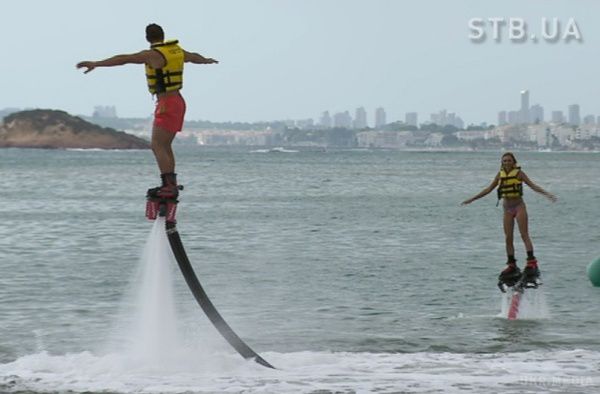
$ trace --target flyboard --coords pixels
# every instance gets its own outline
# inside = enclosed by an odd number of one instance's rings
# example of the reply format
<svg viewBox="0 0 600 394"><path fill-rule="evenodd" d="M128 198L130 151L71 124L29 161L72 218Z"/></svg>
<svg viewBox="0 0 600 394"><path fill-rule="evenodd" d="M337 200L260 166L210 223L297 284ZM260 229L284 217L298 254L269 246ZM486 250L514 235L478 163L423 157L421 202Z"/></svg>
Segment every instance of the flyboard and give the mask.
<svg viewBox="0 0 600 394"><path fill-rule="evenodd" d="M522 300L526 289L537 289L541 283L537 279L534 281L528 281L524 271L519 277L511 281L499 281L497 285L500 290L504 293L509 292L510 299L507 316L508 320L516 320L519 316L519 312Z"/></svg>
<svg viewBox="0 0 600 394"><path fill-rule="evenodd" d="M196 275L186 253L177 229L175 217L178 202L177 197L167 199L156 196L156 189L149 189L147 193L146 216L149 220L155 220L158 216L165 217L166 227L166 232L170 246L180 269L190 290L200 306L216 329L224 338L240 355L246 359L252 359L259 364L269 368L275 368L254 351L236 334L219 313L206 293ZM179 190L183 190L183 186L179 186Z"/></svg>

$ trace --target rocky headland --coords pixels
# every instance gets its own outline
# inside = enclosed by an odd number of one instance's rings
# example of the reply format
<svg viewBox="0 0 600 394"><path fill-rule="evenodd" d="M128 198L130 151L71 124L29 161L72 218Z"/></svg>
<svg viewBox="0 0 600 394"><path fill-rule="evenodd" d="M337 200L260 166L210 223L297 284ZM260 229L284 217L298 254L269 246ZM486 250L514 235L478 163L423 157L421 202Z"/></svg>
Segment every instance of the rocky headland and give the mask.
<svg viewBox="0 0 600 394"><path fill-rule="evenodd" d="M148 141L115 129L102 127L86 121L63 111L53 110L37 109L13 113L5 117L3 122L0 126L0 147L62 149L149 149L150 145Z"/></svg>

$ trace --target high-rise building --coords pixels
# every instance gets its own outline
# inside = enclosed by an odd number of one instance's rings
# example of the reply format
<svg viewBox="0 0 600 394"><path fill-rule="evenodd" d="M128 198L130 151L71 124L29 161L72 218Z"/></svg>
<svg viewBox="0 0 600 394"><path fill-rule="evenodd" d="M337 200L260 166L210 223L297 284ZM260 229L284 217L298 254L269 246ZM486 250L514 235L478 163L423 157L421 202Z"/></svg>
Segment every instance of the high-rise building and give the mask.
<svg viewBox="0 0 600 394"><path fill-rule="evenodd" d="M329 111L324 111L320 119L319 124L321 127L327 129L332 127L332 121Z"/></svg>
<svg viewBox="0 0 600 394"><path fill-rule="evenodd" d="M580 108L578 104L573 104L568 107L569 113L569 118L568 120L569 124L577 126L581 124L580 112Z"/></svg>
<svg viewBox="0 0 600 394"><path fill-rule="evenodd" d="M386 114L384 108L380 107L378 107L375 112L375 129L379 129L383 127L386 123Z"/></svg>
<svg viewBox="0 0 600 394"><path fill-rule="evenodd" d="M437 113L430 114L430 118L431 122L440 126L443 126L447 124L447 117L448 115L446 110L442 110Z"/></svg>
<svg viewBox="0 0 600 394"><path fill-rule="evenodd" d="M526 124L530 123L530 116L529 111L530 113L529 102L529 92L528 90L524 90L519 94L521 94L520 123L522 123Z"/></svg>
<svg viewBox="0 0 600 394"><path fill-rule="evenodd" d="M337 113L336 113L333 118L333 123L334 127L339 128L345 128L350 129L352 124L352 119L348 111Z"/></svg>
<svg viewBox="0 0 600 394"><path fill-rule="evenodd" d="M94 111L92 116L95 118L117 118L116 106L95 106Z"/></svg>
<svg viewBox="0 0 600 394"><path fill-rule="evenodd" d="M509 111L508 114L508 123L511 125L515 125L520 123L521 113L520 111Z"/></svg>
<svg viewBox="0 0 600 394"><path fill-rule="evenodd" d="M364 129L368 127L367 122L367 115L366 111L364 107L360 107L356 109L355 114L355 118L353 123L353 127L356 129Z"/></svg>
<svg viewBox="0 0 600 394"><path fill-rule="evenodd" d="M584 125L595 125L596 119L594 115L588 115L584 117L583 122Z"/></svg>
<svg viewBox="0 0 600 394"><path fill-rule="evenodd" d="M552 111L552 117L551 119L553 123L555 123L560 124L565 122L565 120L564 115L562 111Z"/></svg>
<svg viewBox="0 0 600 394"><path fill-rule="evenodd" d="M530 122L536 124L540 123L544 121L544 110L542 106L538 104L531 106L529 113L529 118Z"/></svg>
<svg viewBox="0 0 600 394"><path fill-rule="evenodd" d="M500 111L498 114L498 124L499 126L506 125L507 123L507 112L505 111Z"/></svg>
<svg viewBox="0 0 600 394"><path fill-rule="evenodd" d="M418 124L418 113L416 112L407 112L405 116L405 122L407 125L414 126L416 127Z"/></svg>
<svg viewBox="0 0 600 394"><path fill-rule="evenodd" d="M303 119L296 121L296 127L297 127L301 129L313 129L314 127L314 120L311 118L307 118L309 119Z"/></svg>
<svg viewBox="0 0 600 394"><path fill-rule="evenodd" d="M437 113L434 113L430 115L431 122L440 126L444 126L449 125L453 126L459 129L464 129L464 123L462 119L454 113L449 113L445 110L442 110Z"/></svg>
<svg viewBox="0 0 600 394"><path fill-rule="evenodd" d="M461 117L456 115L455 113L451 113L450 116L449 124L457 128L458 129L464 129L464 122Z"/></svg>

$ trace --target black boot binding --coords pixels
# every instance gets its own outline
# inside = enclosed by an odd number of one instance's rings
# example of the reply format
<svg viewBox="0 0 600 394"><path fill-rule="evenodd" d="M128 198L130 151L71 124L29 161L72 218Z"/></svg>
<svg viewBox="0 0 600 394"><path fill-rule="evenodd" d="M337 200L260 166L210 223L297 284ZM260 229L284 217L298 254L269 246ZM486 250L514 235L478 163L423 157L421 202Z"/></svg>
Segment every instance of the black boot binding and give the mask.
<svg viewBox="0 0 600 394"><path fill-rule="evenodd" d="M516 285L520 280L522 275L521 271L516 264L516 261L511 261L507 263L507 267L501 272L498 278L498 286L502 292L505 292L505 287L512 287Z"/></svg>

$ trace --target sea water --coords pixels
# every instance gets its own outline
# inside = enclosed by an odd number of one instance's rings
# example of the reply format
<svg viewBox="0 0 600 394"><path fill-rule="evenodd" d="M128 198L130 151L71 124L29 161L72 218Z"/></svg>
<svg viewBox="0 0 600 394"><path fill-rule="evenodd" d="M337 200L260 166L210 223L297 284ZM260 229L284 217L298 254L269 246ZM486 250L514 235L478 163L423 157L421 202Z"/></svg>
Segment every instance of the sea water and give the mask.
<svg viewBox="0 0 600 394"><path fill-rule="evenodd" d="M0 170L5 186L0 198L0 392L218 393L223 392L304 393L490 392L593 393L600 391L600 343L597 333L600 292L585 278L585 266L600 254L596 215L600 196L600 154L516 152L522 167L533 180L560 198L555 205L526 188L530 228L544 282L540 290L525 292L521 319L510 321L504 317L505 299L496 287L496 278L505 261L500 208L496 208L493 194L464 208L459 203L488 185L498 169L500 152L409 152L370 150L296 150L225 149L177 146L178 176L185 186L178 209L178 230L199 278L216 307L241 338L278 369L273 371L240 357L218 334L195 302L174 261L161 223L144 220L145 190L159 181L150 151L56 151L13 149L0 150ZM523 265L525 252L517 232L515 242L519 264Z"/></svg>

